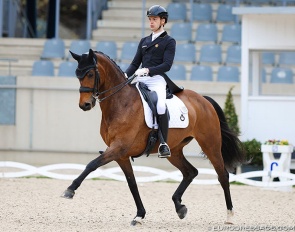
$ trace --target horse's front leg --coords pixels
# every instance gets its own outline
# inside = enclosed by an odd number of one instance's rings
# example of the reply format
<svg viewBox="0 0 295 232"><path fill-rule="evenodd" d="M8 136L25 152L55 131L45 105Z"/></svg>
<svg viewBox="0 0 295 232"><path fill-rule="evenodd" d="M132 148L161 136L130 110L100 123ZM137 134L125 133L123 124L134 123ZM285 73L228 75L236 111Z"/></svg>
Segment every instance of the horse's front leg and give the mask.
<svg viewBox="0 0 295 232"><path fill-rule="evenodd" d="M121 160L116 160L119 165L124 173L130 190L134 199L137 209L137 213L135 217L131 222L131 225L134 226L138 224L141 224L141 220L145 217L146 212L140 197L136 181L133 170L132 166L129 159L122 160L120 159Z"/></svg>
<svg viewBox="0 0 295 232"><path fill-rule="evenodd" d="M114 160L114 157L110 156L105 152L98 157L93 160L87 165L85 169L72 183L63 193L63 194L60 196L68 199L72 199L73 198L75 194L75 190L79 187L84 180L90 173L94 171L99 167L104 165Z"/></svg>

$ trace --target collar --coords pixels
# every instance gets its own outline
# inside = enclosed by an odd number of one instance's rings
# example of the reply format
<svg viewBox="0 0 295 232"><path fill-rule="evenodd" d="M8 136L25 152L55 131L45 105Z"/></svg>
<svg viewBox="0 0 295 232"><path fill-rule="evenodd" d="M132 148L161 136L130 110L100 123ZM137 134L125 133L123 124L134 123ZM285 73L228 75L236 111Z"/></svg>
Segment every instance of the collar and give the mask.
<svg viewBox="0 0 295 232"><path fill-rule="evenodd" d="M161 31L157 33L154 33L153 31L152 35L152 40L154 40L158 37L164 32L166 31L164 30Z"/></svg>
<svg viewBox="0 0 295 232"><path fill-rule="evenodd" d="M147 48L154 46L155 44L160 42L162 41L158 39L162 39L167 35L168 35L166 31L164 31L164 33L163 31L161 35L160 33L160 37L159 35L156 39L152 41L152 36L153 36L152 32L148 37L147 35L146 39Z"/></svg>

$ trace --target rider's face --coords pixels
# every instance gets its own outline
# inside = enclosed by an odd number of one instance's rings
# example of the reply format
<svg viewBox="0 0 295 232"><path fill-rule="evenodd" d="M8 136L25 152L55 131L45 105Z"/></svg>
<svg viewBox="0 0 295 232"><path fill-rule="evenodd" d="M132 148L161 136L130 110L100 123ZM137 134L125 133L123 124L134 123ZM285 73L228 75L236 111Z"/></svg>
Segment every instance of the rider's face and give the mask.
<svg viewBox="0 0 295 232"><path fill-rule="evenodd" d="M160 28L160 26L164 25L165 21L165 19L162 19L158 16L149 16L151 17L147 17L149 18L150 28L153 32L157 32Z"/></svg>

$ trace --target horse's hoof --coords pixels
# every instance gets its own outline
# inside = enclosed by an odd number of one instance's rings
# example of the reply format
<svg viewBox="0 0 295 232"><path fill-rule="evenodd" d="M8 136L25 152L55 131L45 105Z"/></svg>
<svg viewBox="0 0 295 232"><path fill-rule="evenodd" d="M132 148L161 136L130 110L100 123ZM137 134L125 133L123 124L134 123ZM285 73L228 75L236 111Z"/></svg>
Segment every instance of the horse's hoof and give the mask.
<svg viewBox="0 0 295 232"><path fill-rule="evenodd" d="M186 216L187 212L187 209L185 205L180 206L182 207L177 211L177 213L180 219L182 219Z"/></svg>
<svg viewBox="0 0 295 232"><path fill-rule="evenodd" d="M61 196L62 197L68 199L73 199L73 198L75 194L76 193L72 190L70 189L66 189L68 190L65 190Z"/></svg>
<svg viewBox="0 0 295 232"><path fill-rule="evenodd" d="M135 217L131 222L131 226L133 226L142 225L142 218L140 217Z"/></svg>

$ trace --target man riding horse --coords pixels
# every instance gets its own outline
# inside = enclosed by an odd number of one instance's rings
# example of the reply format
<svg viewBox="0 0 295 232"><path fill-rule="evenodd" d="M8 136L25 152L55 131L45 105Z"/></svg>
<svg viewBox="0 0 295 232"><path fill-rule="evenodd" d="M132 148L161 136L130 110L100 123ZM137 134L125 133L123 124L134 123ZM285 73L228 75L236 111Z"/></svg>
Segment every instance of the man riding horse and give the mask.
<svg viewBox="0 0 295 232"><path fill-rule="evenodd" d="M140 41L138 49L134 59L126 71L128 76L135 75L127 81L123 72L115 62L102 52L95 52L91 49L86 53L81 55L71 52L72 56L79 63L76 72L80 85L80 91L79 107L85 111L91 110L98 101L102 112L101 116L100 133L107 147L105 151L101 152L95 159L88 163L83 171L62 194L63 198L72 199L76 191L88 175L96 169L113 161L117 162L125 175L137 209L136 215L130 224L135 225L140 224L145 217L146 211L142 202L130 158L138 157L144 150L151 131L144 119L144 110L143 103L137 88L130 84L136 75L139 81L144 83L152 90L158 94L157 108L159 129L164 136L160 136L159 157L164 157L182 173L183 179L172 196L178 218L183 219L187 213L187 208L182 201L183 194L198 174L198 170L184 157L183 148L194 139L196 140L216 171L220 183L223 188L227 210L226 223L231 223L234 215L230 191L229 173L235 166L247 163L244 150L238 136L229 128L223 111L216 101L207 96L203 96L189 89L180 90L165 74L170 69L174 59L176 43L174 39L167 35L163 28L168 18L167 11L162 7L157 5L150 8L147 13L153 33ZM185 104L188 123L184 129L177 127L170 129L169 148L167 144L168 127L168 119L166 107L166 102L170 110L170 100L166 100L166 84L170 91ZM156 148L151 148L151 153L156 153ZM177 114L171 113L171 119ZM175 120L171 120L170 127L172 125ZM141 64L142 68L138 69Z"/></svg>
<svg viewBox="0 0 295 232"><path fill-rule="evenodd" d="M145 83L150 90L157 92L157 112L158 116L157 119L160 135L160 145L158 150L160 158L166 158L171 156L170 149L167 143L169 120L168 112L166 108L166 86L168 85L172 93L177 92L181 90L171 81L165 73L170 70L174 60L176 45L176 41L163 29L168 20L168 13L165 8L159 5L153 5L147 12L147 16L149 19L150 28L152 32L149 36L142 38L138 46L137 51L132 62L126 71L127 76L129 77L135 73L137 77L137 81Z"/></svg>

